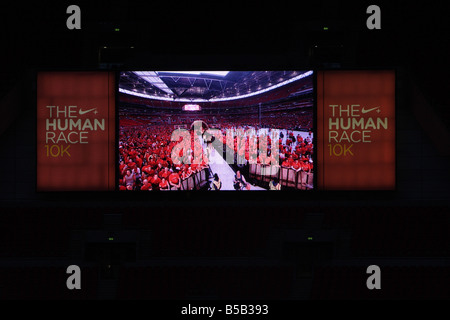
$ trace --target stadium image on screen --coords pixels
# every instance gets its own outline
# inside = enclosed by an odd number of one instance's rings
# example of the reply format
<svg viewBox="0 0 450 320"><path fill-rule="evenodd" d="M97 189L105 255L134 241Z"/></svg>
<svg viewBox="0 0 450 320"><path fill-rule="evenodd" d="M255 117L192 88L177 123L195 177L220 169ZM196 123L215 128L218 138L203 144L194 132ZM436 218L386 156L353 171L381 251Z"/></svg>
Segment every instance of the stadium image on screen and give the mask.
<svg viewBox="0 0 450 320"><path fill-rule="evenodd" d="M123 191L190 190L229 190L233 191L264 190L314 190L314 129L314 98L313 71L121 71L120 73L118 100L119 129L118 136L118 168L117 189Z"/></svg>

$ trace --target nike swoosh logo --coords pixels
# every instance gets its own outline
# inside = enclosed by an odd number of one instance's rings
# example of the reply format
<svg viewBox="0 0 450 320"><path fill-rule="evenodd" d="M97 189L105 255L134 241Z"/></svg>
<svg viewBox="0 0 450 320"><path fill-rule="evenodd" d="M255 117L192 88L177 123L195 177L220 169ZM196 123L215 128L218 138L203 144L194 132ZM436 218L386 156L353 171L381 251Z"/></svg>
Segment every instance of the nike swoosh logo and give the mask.
<svg viewBox="0 0 450 320"><path fill-rule="evenodd" d="M373 111L380 108L381 107L370 108L372 109L366 109L363 107L361 111L364 115L365 114L369 112Z"/></svg>
<svg viewBox="0 0 450 320"><path fill-rule="evenodd" d="M86 110L79 109L79 114L82 115L93 111L97 109L98 108L95 108Z"/></svg>

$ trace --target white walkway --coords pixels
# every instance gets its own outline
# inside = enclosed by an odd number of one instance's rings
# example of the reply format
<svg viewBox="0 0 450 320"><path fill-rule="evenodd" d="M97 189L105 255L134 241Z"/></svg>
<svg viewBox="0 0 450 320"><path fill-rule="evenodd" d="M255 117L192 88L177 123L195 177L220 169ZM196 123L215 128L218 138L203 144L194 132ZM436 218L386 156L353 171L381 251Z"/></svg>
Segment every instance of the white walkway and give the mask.
<svg viewBox="0 0 450 320"><path fill-rule="evenodd" d="M235 173L228 163L227 163L220 154L220 152L218 152L211 146L211 150L209 157L209 166L211 170L213 175L217 173L222 183L222 190L235 190L233 186L234 179ZM251 185L251 190L266 190L258 186ZM203 146L205 154L208 154L206 149L206 145ZM244 178L248 181L248 177Z"/></svg>

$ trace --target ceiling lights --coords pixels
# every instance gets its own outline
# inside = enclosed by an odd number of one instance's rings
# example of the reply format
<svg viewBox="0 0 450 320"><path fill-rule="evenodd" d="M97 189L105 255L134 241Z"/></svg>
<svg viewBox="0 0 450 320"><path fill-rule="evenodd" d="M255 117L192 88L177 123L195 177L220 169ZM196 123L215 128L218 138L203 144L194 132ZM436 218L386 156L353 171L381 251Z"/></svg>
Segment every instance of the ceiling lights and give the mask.
<svg viewBox="0 0 450 320"><path fill-rule="evenodd" d="M256 91L241 95L237 96L225 97L207 99L195 98L196 99L166 97L146 94L141 93L122 88L119 88L119 92L131 95L150 99L167 101L186 102L213 102L230 101L240 99L258 95L275 89L288 84L299 80L313 74L313 71L307 71L287 80L286 80L274 85ZM154 71L148 72L133 72L140 77L156 86L170 95L175 95L172 91L158 76ZM206 73L202 71L197 71L195 73L197 74ZM181 73L187 73L185 70ZM194 73L194 70L189 72Z"/></svg>

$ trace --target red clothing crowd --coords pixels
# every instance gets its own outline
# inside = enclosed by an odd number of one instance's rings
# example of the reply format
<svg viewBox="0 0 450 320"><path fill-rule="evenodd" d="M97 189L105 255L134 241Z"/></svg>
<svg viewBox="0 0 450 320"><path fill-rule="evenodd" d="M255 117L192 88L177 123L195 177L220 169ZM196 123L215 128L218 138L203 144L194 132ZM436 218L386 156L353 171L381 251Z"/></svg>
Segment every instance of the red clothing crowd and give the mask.
<svg viewBox="0 0 450 320"><path fill-rule="evenodd" d="M119 180L119 190L176 190L181 188L181 180L186 178L196 172L200 171L207 166L205 161L195 164L192 155L184 154L182 148L178 155L184 161L180 163L174 163L172 159L172 150L180 141L171 141L172 132L172 128L168 126L153 126L146 128L141 128L131 127L121 128L119 135L119 172L121 177ZM199 144L195 144L197 152Z"/></svg>
<svg viewBox="0 0 450 320"><path fill-rule="evenodd" d="M208 160L202 146L201 141L194 141L194 133L190 134L191 145L183 139L181 134L178 141L171 141L173 130L173 126L164 125L160 126L135 127L131 126L121 127L119 134L119 172L120 176L119 183L119 190L174 190L181 189L181 180L185 179L191 175L208 167ZM236 136L227 138L227 130L235 126L231 124L221 124L222 142L229 150L233 150L236 156L251 163L274 164L278 158L281 166L309 172L313 170L312 158L314 150L311 138L311 132L304 140L300 134L294 135L293 131L288 131L286 139L279 138L279 150L272 150L272 140L269 135L256 135L258 128L254 128L256 133L242 138ZM260 147L267 150L266 154L259 154ZM245 126L242 132L250 128ZM186 138L186 131L183 136Z"/></svg>

